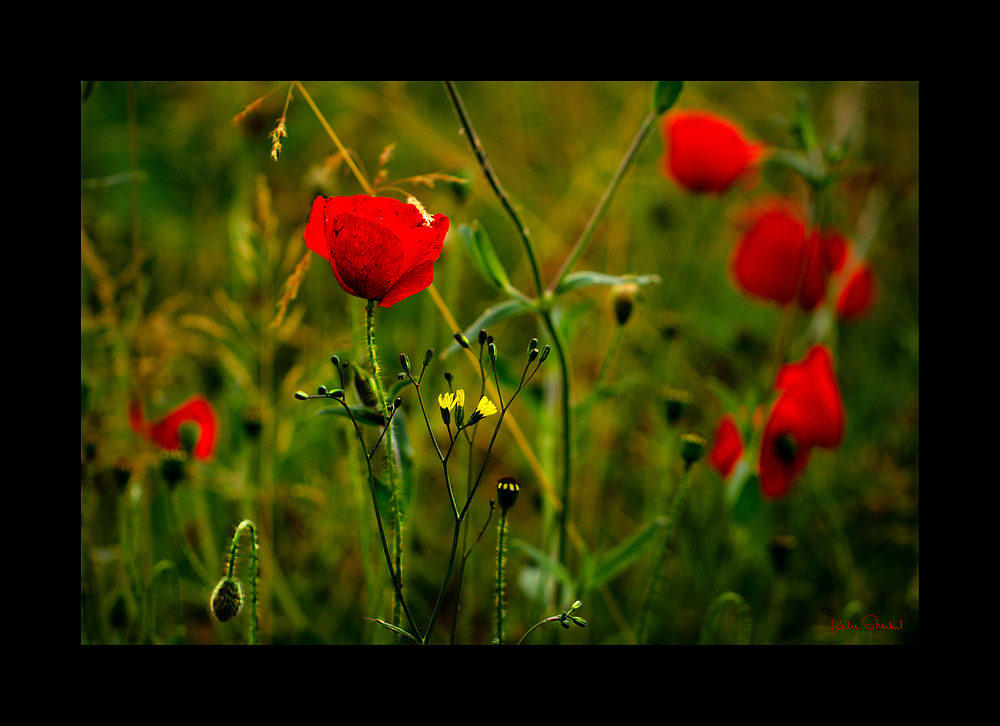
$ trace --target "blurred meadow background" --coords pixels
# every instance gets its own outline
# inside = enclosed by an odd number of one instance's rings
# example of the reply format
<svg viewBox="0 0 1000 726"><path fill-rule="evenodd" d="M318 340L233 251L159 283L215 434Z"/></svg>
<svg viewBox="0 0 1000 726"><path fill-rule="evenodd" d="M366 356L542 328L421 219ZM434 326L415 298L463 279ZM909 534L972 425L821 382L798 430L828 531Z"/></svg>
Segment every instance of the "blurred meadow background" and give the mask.
<svg viewBox="0 0 1000 726"><path fill-rule="evenodd" d="M208 599L226 564L234 528L247 517L257 524L260 546L260 639L262 643L388 644L394 636L366 618L391 619L392 597L356 437L346 417L316 414L331 402L295 400L294 392L339 387L331 355L364 366L364 302L343 292L325 260L307 250L301 236L314 198L364 193L303 94L279 82L85 82L81 83L81 643L246 643L250 608L224 624L209 615ZM917 82L810 82L687 82L674 108L709 110L738 123L748 138L772 147L789 147L788 121L802 108L826 142L850 141L845 176L828 191L827 218L851 237L866 233L879 293L868 316L835 323L828 338L847 416L844 440L836 450L818 449L786 498L728 503L724 478L703 460L692 467L690 487L663 565L659 597L648 623L650 643L732 643L741 638L739 608L726 605L706 626L707 614L722 593L738 593L750 611L750 643L919 643L919 339L918 310L919 95ZM747 421L772 390L781 308L741 294L729 272L741 211L760 198L801 193L789 169L765 163L756 181L719 195L692 195L663 173L664 143L658 127L642 146L577 269L661 277L637 290L627 322L619 325L610 286L592 285L561 295L557 316L569 346L574 436L569 541L561 596L580 600L587 628L543 625L526 643L631 644L659 553L656 527L681 479L680 435L694 431L711 442L717 421L728 411ZM451 220L433 286L461 330L505 298L479 275L459 235L460 226L479 221L516 289L537 296L523 246L470 150L441 82L302 82L313 102L371 180L384 167L395 185ZM546 284L562 265L650 108L652 82L520 82L456 83L491 164L531 232ZM515 643L537 621L563 611L541 551L551 550L561 463L559 369L552 355L509 410L469 516L469 547L486 522L497 478L514 475L522 488L509 516L506 631ZM434 607L451 543L452 517L437 460L411 386L403 391L405 518L402 580L417 621L425 624ZM376 336L386 383L395 384L402 352L417 366L427 348L435 349L420 390L440 437L436 400L450 371L458 388L479 391L479 368L453 346L456 329L427 290L377 312ZM154 421L196 394L207 398L219 418L213 458L187 460L180 483L167 483L164 452L129 426L131 400ZM494 636L497 511L465 563L460 615L447 597L432 642L489 643ZM491 325L505 401L523 370L528 341L553 342L536 316L522 313ZM668 391L685 391L691 401L675 423L665 416ZM284 113L287 134L275 161L270 134ZM869 614L898 628L869 630L862 623ZM241 555L236 573L246 586L248 561ZM490 437L480 430L475 453L480 458ZM813 322L799 314L794 340ZM263 96L262 102L234 124L234 117ZM525 438L511 436L511 417Z"/></svg>

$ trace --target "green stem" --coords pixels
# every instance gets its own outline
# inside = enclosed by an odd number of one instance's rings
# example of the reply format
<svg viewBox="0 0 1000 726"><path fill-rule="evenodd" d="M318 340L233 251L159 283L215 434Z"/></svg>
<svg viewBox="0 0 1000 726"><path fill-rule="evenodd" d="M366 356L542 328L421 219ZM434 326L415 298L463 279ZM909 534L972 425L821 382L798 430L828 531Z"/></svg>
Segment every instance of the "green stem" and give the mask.
<svg viewBox="0 0 1000 726"><path fill-rule="evenodd" d="M504 593L506 544L505 539L507 531L507 510L503 508L498 527L497 562L497 630L498 644L503 645L504 641L503 623L504 615Z"/></svg>
<svg viewBox="0 0 1000 726"><path fill-rule="evenodd" d="M604 216L617 189L653 126L657 115L655 111L651 111L644 120L631 145L622 159L619 166L604 192L573 249L546 290L545 294L551 297L558 288L566 274L570 272L585 251Z"/></svg>
<svg viewBox="0 0 1000 726"><path fill-rule="evenodd" d="M649 617L658 600L665 562L668 554L671 537L679 519L685 502L685 498L690 482L690 466L686 466L679 491L668 515L664 530L660 553L653 571L636 628L637 644L645 644L648 634L648 623Z"/></svg>
<svg viewBox="0 0 1000 726"><path fill-rule="evenodd" d="M393 607L393 624L398 626L400 621L401 607L401 575L402 519L398 504L398 496L392 436L389 421L389 410L377 360L374 332L374 310L377 300L369 299L366 306L366 341L372 375L381 412L386 422L386 442L387 470L390 487L390 512L394 525L394 553L397 595Z"/></svg>
<svg viewBox="0 0 1000 726"><path fill-rule="evenodd" d="M740 624L738 636L738 644L749 645L752 624L750 607L744 598L737 593L730 591L719 595L708 609L706 616L706 620L700 635L699 644L707 644L710 631L714 630L724 605L729 602L736 604L740 612Z"/></svg>
<svg viewBox="0 0 1000 726"><path fill-rule="evenodd" d="M551 311L544 311L543 318L552 337L554 347L560 363L561 389L561 414L563 421L562 433L563 437L563 460L561 488L560 496L562 505L559 515L558 538L558 564L564 564L570 505L570 487L572 480L572 436L571 381L568 348L558 327L553 319ZM561 599L561 594L557 598L558 603Z"/></svg>
<svg viewBox="0 0 1000 726"><path fill-rule="evenodd" d="M490 164L486 153L473 127L457 89L452 81L445 81L444 84L455 111L461 123L468 142L474 154L488 181L499 199L501 204L513 222L523 242L529 261L538 294L542 294L543 284L535 251L528 230L496 175Z"/></svg>
<svg viewBox="0 0 1000 726"><path fill-rule="evenodd" d="M245 530L249 530L251 542L250 559L250 571L248 579L251 595L251 616L249 644L254 645L259 644L259 615L258 592L258 554L259 546L256 526L251 520L245 519L238 526L234 534L231 546L227 575L231 578L233 577L239 542L242 534Z"/></svg>

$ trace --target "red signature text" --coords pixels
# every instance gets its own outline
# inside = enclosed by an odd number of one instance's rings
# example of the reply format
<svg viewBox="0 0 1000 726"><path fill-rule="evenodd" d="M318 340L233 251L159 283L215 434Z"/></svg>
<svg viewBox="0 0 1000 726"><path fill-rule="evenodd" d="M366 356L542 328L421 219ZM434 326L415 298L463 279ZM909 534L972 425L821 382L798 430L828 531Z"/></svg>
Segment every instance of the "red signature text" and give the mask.
<svg viewBox="0 0 1000 726"><path fill-rule="evenodd" d="M902 621L900 618L898 626L891 621L881 622L875 614L867 614L861 621L862 627L870 631L882 629L891 630L898 630L903 628ZM833 633L839 630L857 630L857 623L852 623L849 621L839 621L831 620Z"/></svg>

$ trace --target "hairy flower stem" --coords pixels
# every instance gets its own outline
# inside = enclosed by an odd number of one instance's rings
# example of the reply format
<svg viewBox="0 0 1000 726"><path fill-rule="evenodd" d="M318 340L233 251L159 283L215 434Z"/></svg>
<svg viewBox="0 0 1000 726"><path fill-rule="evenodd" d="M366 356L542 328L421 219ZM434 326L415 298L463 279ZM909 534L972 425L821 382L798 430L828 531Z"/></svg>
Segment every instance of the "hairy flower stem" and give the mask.
<svg viewBox="0 0 1000 726"><path fill-rule="evenodd" d="M504 617L504 596L505 574L507 521L508 511L503 508L498 527L497 562L497 580L496 584L497 602L497 634L498 644L503 645L504 641L503 623Z"/></svg>
<svg viewBox="0 0 1000 726"><path fill-rule="evenodd" d="M511 218L523 242L530 265L538 294L542 294L543 284L536 254L528 230L496 175L489 162L488 157L476 133L456 87L452 81L445 81L444 84L456 114L462 124L462 129L473 152L487 179L507 213Z"/></svg>
<svg viewBox="0 0 1000 726"><path fill-rule="evenodd" d="M390 417L389 410L377 360L374 332L374 310L377 300L369 299L366 306L366 341L371 371L380 409L386 423L385 435L388 479L390 490L390 515L394 525L394 566L397 595L394 599L393 614L393 624L398 626L400 622L401 608L401 577L402 519L398 504L398 495Z"/></svg>
<svg viewBox="0 0 1000 726"><path fill-rule="evenodd" d="M257 529L251 520L245 519L237 527L232 540L227 571L228 578L233 578L239 542L242 534L245 530L249 531L251 543L250 556L250 570L248 579L251 595L251 618L249 640L250 645L259 644L259 616L258 593L258 540Z"/></svg>
<svg viewBox="0 0 1000 726"><path fill-rule="evenodd" d="M664 566L670 547L670 541L684 506L686 494L690 483L690 466L686 466L679 489L665 523L660 552L652 573L636 628L637 643L641 645L646 643L649 628L648 624L649 618L658 600L663 574Z"/></svg>

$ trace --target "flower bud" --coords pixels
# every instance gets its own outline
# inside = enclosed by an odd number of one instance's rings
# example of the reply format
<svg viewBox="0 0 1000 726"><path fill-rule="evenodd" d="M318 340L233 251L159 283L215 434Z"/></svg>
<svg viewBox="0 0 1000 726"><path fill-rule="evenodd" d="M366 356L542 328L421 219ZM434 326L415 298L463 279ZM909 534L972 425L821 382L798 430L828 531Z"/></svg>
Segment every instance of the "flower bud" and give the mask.
<svg viewBox="0 0 1000 726"><path fill-rule="evenodd" d="M356 390L360 399L365 406L374 407L378 405L378 398L373 383L367 374L356 368L354 380Z"/></svg>
<svg viewBox="0 0 1000 726"><path fill-rule="evenodd" d="M692 433L687 433L682 435L682 444L681 455L685 463L685 467L688 468L694 463L700 459L707 444L706 439L698 434Z"/></svg>
<svg viewBox="0 0 1000 726"><path fill-rule="evenodd" d="M464 348L468 349L470 347L468 339L460 332L455 334L455 338L458 343Z"/></svg>
<svg viewBox="0 0 1000 726"><path fill-rule="evenodd" d="M534 349L537 349L538 345L538 338L532 338L528 345L528 353L530 356L530 352Z"/></svg>
<svg viewBox="0 0 1000 726"><path fill-rule="evenodd" d="M539 350L536 348L534 348L529 351L528 358L529 363L533 362L537 358L539 354Z"/></svg>
<svg viewBox="0 0 1000 726"><path fill-rule="evenodd" d="M433 357L434 352L434 348L428 348L425 353L423 357L422 365L425 369L429 365Z"/></svg>
<svg viewBox="0 0 1000 726"><path fill-rule="evenodd" d="M214 617L221 622L225 622L239 615L242 608L244 599L242 587L239 581L234 578L228 576L219 581L210 598L210 609Z"/></svg>
<svg viewBox="0 0 1000 726"><path fill-rule="evenodd" d="M326 396L327 394L327 390L325 386L321 385L319 385L317 391L317 395L322 396Z"/></svg>
<svg viewBox="0 0 1000 726"><path fill-rule="evenodd" d="M404 372L408 374L410 371L410 362L407 355L404 353L400 353L399 356L400 364Z"/></svg>
<svg viewBox="0 0 1000 726"><path fill-rule="evenodd" d="M341 365L340 360L338 356L335 355L331 357L331 362L337 370L339 370Z"/></svg>
<svg viewBox="0 0 1000 726"><path fill-rule="evenodd" d="M481 329L479 333L479 339L478 337L479 345L481 346L485 345L487 340L488 335L486 329Z"/></svg>
<svg viewBox="0 0 1000 726"><path fill-rule="evenodd" d="M630 317L633 310L636 299L640 291L639 285L632 283L625 283L611 287L611 292L613 299L613 304L615 315L619 325L624 325Z"/></svg>
<svg viewBox="0 0 1000 726"><path fill-rule="evenodd" d="M394 410L400 408L402 404L402 399L401 397L397 397L394 402L393 405Z"/></svg>
<svg viewBox="0 0 1000 726"><path fill-rule="evenodd" d="M489 357L491 361L495 361L497 354L496 347L494 343L490 342L488 347L488 351Z"/></svg>
<svg viewBox="0 0 1000 726"><path fill-rule="evenodd" d="M514 505L518 497L520 486L514 477L504 477L497 481L497 500L502 510L506 511Z"/></svg>
<svg viewBox="0 0 1000 726"><path fill-rule="evenodd" d="M309 396L305 392L301 391L296 391L294 395L296 399L301 400L307 400Z"/></svg>

